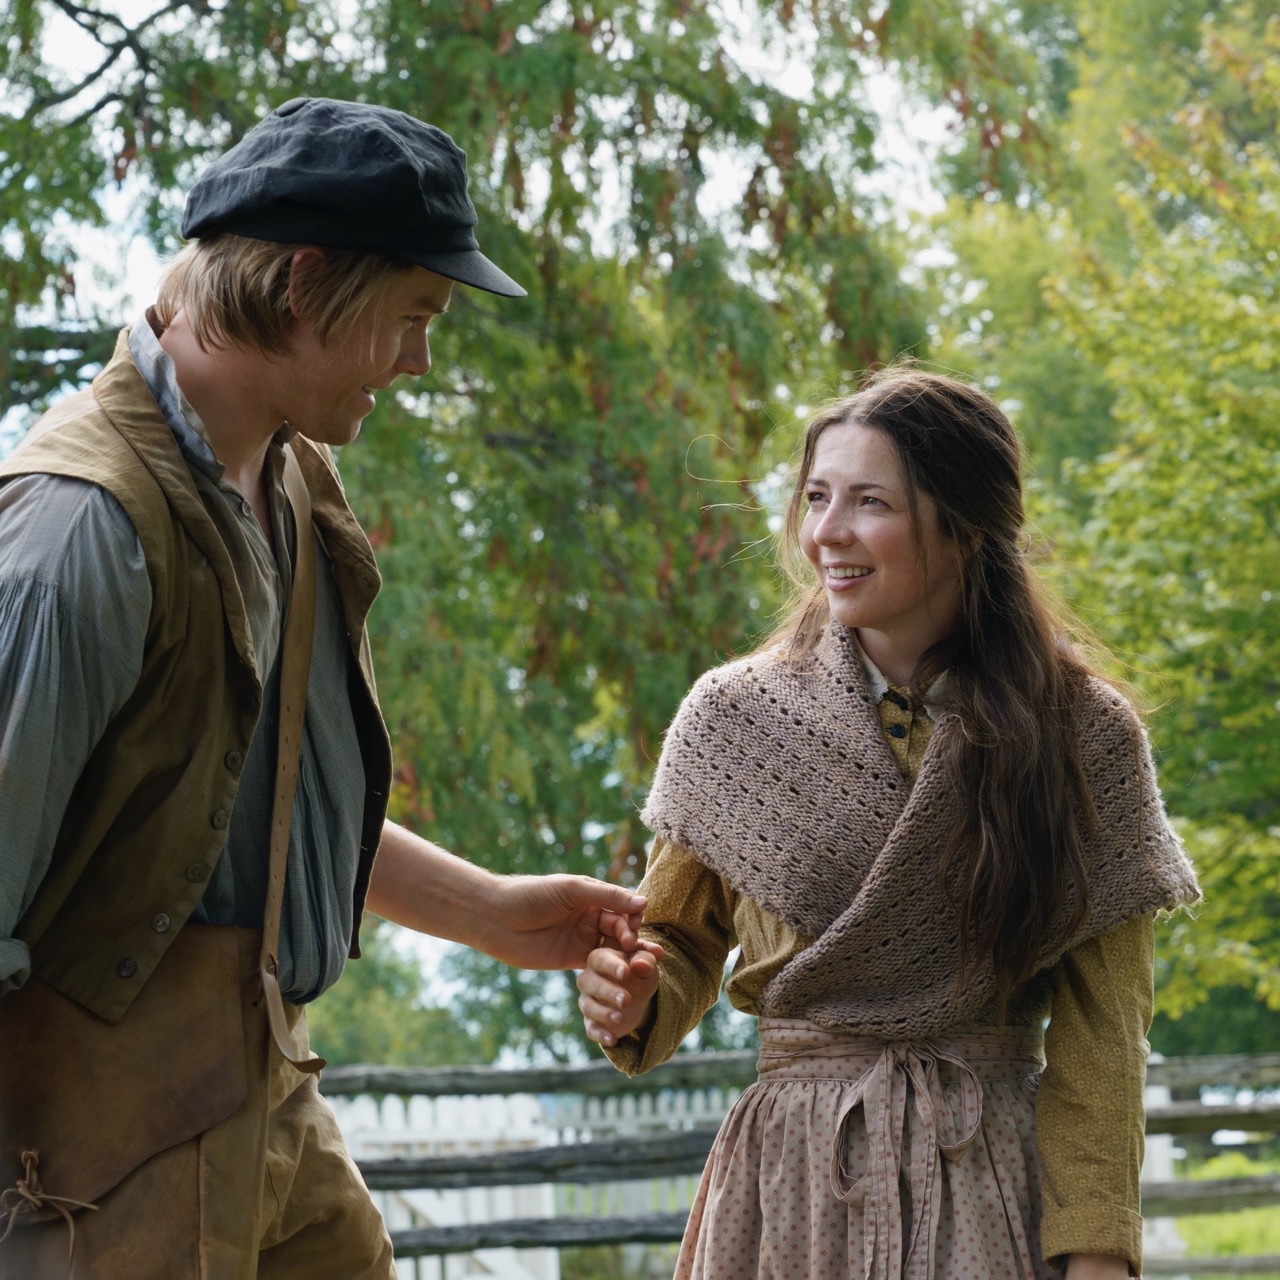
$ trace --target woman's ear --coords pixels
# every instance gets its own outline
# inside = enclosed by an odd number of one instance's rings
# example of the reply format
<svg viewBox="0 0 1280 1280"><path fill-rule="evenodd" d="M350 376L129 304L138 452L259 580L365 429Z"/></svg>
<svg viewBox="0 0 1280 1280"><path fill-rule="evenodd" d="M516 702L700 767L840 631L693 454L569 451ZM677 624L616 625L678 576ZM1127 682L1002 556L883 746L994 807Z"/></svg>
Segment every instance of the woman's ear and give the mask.
<svg viewBox="0 0 1280 1280"><path fill-rule="evenodd" d="M324 260L324 251L317 247L306 247L296 251L290 260L287 290L287 301L290 314L295 321L303 319L300 307L303 286L309 273Z"/></svg>
<svg viewBox="0 0 1280 1280"><path fill-rule="evenodd" d="M981 531L977 531L965 538L958 538L950 542L954 557L954 569L957 576L961 577L968 562L982 547L984 540L984 536Z"/></svg>

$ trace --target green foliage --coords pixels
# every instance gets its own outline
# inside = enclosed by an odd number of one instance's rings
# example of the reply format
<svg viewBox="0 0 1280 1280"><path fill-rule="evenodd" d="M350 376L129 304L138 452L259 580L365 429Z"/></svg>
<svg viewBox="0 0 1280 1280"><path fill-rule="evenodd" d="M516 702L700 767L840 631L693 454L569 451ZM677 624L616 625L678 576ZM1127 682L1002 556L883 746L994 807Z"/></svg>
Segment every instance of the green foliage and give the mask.
<svg viewBox="0 0 1280 1280"><path fill-rule="evenodd" d="M493 1060L493 1045L477 1040L450 1010L429 1004L419 959L396 946L396 927L368 916L362 931L362 956L359 962L348 965L342 980L309 1006L307 1015L312 1047L332 1065L362 1063L389 1065L444 1066Z"/></svg>
<svg viewBox="0 0 1280 1280"><path fill-rule="evenodd" d="M1270 1009L1256 998L1248 987L1215 987L1206 1000L1188 1009L1180 1009L1176 1020L1166 1011L1157 1011L1148 1038L1153 1050L1165 1056L1253 1053L1271 1053L1280 1041L1280 1010Z"/></svg>
<svg viewBox="0 0 1280 1280"><path fill-rule="evenodd" d="M1189 2L1158 6L1081 2L1076 6L1079 37L1066 109L1055 122L1058 168L1033 200L954 201L927 231L942 236L953 258L931 272L938 357L985 381L1014 413L1039 471L1031 503L1057 565L1057 587L1117 653L1154 710L1151 726L1167 803L1180 822L1206 891L1204 906L1160 930L1158 1043L1167 1053L1242 1049L1219 1013L1240 1007L1237 1034L1273 1035L1280 973L1280 695L1276 573L1280 507L1280 332L1277 328L1280 86L1280 25L1259 6Z"/></svg>
<svg viewBox="0 0 1280 1280"><path fill-rule="evenodd" d="M1057 501L1068 502L1074 490L1063 464L1069 459L1094 457L1113 441L1116 429L1110 415L1113 394L1096 365L1087 359L1045 291L1045 280L1071 272L1085 251L1067 213L1041 203L1025 209L1009 201L967 202L954 198L918 237L943 235L955 260L930 272L937 336L936 359L983 384L1019 422L1032 464Z"/></svg>
<svg viewBox="0 0 1280 1280"><path fill-rule="evenodd" d="M637 810L665 725L694 677L765 628L777 599L753 482L773 463L773 427L846 373L923 341L920 298L905 286L882 199L863 194L877 139L867 74L894 65L923 98L1020 110L1016 86L1034 84L1037 63L991 7L950 0L928 5L766 0L744 7L739 32L716 6L683 1L379 0L207 6L172 0L142 22L60 0L17 0L3 21L12 40L0 76L13 104L0 123L7 229L20 226L31 243L12 247L0 350L23 353L22 377L7 379L5 405L38 403L100 351L100 318L78 315L83 340L51 342L60 272L72 271L53 224L99 221L106 196L128 191L158 247L173 249L182 194L200 165L281 100L303 93L365 98L432 120L467 147L483 247L530 290L514 304L461 289L433 341L436 370L420 387L386 399L341 463L353 503L373 536L387 583L371 624L376 667L399 755L392 813L460 852L502 870L572 869L635 878L643 849ZM541 979L492 975L476 981L517 1022L545 1004ZM94 49L87 73L59 70L55 42L74 26ZM522 1040L530 1052L566 1052L556 1020ZM974 108L959 121L990 152L989 115ZM478 1007L468 1024L492 1048L503 1038Z"/></svg>
<svg viewBox="0 0 1280 1280"><path fill-rule="evenodd" d="M1223 1213L1180 1218L1176 1220L1176 1229L1186 1245L1188 1257L1272 1257L1280 1255L1280 1218L1273 1209L1257 1208ZM1250 1177L1280 1172L1280 1161L1262 1161L1251 1159L1240 1152L1229 1152L1211 1158L1189 1174L1195 1179L1220 1179ZM1258 1273L1265 1280L1280 1280L1280 1272Z"/></svg>
<svg viewBox="0 0 1280 1280"><path fill-rule="evenodd" d="M1159 931L1158 972L1161 1008L1173 1017L1215 998L1214 987L1243 987L1274 1012L1280 1012L1280 932L1275 925L1280 916L1280 833L1260 832L1241 818L1227 816L1212 826L1188 822L1181 825L1187 849L1197 869L1206 901L1191 914L1176 917Z"/></svg>
<svg viewBox="0 0 1280 1280"><path fill-rule="evenodd" d="M867 71L893 61L926 93L996 98L997 84L1026 83L1026 59L991 18L958 0L926 6L759 3L740 38L711 7L667 0L637 4L366 0L342 28L333 4L195 6L174 2L132 29L104 10L25 1L15 14L28 28L24 94L7 136L56 125L85 221L116 182L134 183L157 242L172 247L180 192L204 157L239 136L268 106L300 92L366 97L437 122L467 145L485 249L530 287L530 298L511 305L461 290L436 343L436 372L421 390L382 406L343 463L353 501L377 538L388 585L375 619L374 645L401 766L393 809L459 850L504 869L576 868L634 876L641 837L635 811L662 729L691 678L764 627L775 600L770 568L752 548L768 533L750 491L769 432L812 390L923 339L918 304L902 284L876 201L859 193L876 134L864 84ZM41 31L68 15L99 43L107 67L76 81L41 61ZM758 44L773 66L798 68L797 92L748 69L741 44ZM36 182L57 157L47 148L36 158L13 155L14 179ZM35 257L27 305L49 286ZM10 395L32 397L32 378Z"/></svg>
<svg viewBox="0 0 1280 1280"><path fill-rule="evenodd" d="M588 1246L560 1250L560 1280L659 1280L673 1274L678 1246L670 1245Z"/></svg>
<svg viewBox="0 0 1280 1280"><path fill-rule="evenodd" d="M1055 304L1070 334L1100 370L1111 392L1115 446L1075 469L1075 489L1090 496L1087 517L1054 528L1070 572L1069 594L1132 665L1135 677L1160 705L1152 724L1168 804L1187 820L1184 833L1204 883L1207 902L1195 918L1175 921L1161 950L1162 1005L1171 1015L1194 1007L1219 986L1244 986L1273 1009L1280 1009L1280 824L1280 631L1276 625L1276 571L1280 513L1280 329L1275 315L1280 271L1275 245L1280 181L1273 136L1280 119L1280 23L1272 21L1267 48L1234 46L1212 29L1206 39L1205 65L1216 67L1226 104L1252 127L1270 121L1271 143L1233 137L1230 113L1210 97L1182 110L1169 142L1139 128L1128 131L1128 144L1145 171L1145 189L1121 196L1131 253L1123 271L1102 264L1056 284Z"/></svg>
<svg viewBox="0 0 1280 1280"><path fill-rule="evenodd" d="M111 325L80 302L70 230L103 222L105 201L128 194L157 246L174 249L181 195L200 166L274 104L302 92L366 98L434 120L467 146L484 249L530 289L517 303L461 289L433 341L436 369L422 385L387 398L340 461L353 503L373 536L386 581L371 627L381 691L398 749L393 814L498 870L572 869L635 878L644 845L637 813L665 724L694 676L765 629L777 601L758 483L788 450L794 416L868 364L929 343L936 358L988 384L1013 410L1037 467L1033 506L1061 566L1061 588L1120 654L1151 703L1162 777L1210 896L1198 915L1163 930L1159 973L1165 1010L1194 1017L1207 992L1256 992L1280 1009L1277 842L1280 825L1280 649L1275 574L1280 464L1278 33L1261 6L1215 0L1034 0L1024 5L757 0L734 31L723 9L688 0L375 0L207 6L172 0L138 23L65 0L11 0L0 8L0 381L5 407L38 404L101 360ZM531 1056L564 1058L582 1051L569 986L462 957L448 961L465 994L452 1014L428 1008L407 960L377 931L365 959L313 1011L318 1041L332 1059L489 1060L505 1045ZM879 163L868 76L889 67L918 103L950 105L958 128L945 167L953 201L915 243L951 255L914 290L883 199L868 194ZM57 43L77 26L95 51L82 74L59 69ZM707 1043L732 1043L740 1029L711 1018Z"/></svg>
<svg viewBox="0 0 1280 1280"><path fill-rule="evenodd" d="M571 973L544 974L509 968L483 954L463 948L453 948L441 964L441 974L456 990L449 1010L479 1050L478 1062L492 1062L503 1052L541 1063L580 1060L591 1048L584 1035Z"/></svg>
<svg viewBox="0 0 1280 1280"><path fill-rule="evenodd" d="M1140 132L1130 137L1151 176L1152 196L1125 198L1134 262L1124 274L1101 270L1058 289L1059 306L1081 344L1087 346L1114 393L1113 415L1122 432L1115 448L1082 468L1080 485L1094 495L1090 519L1062 535L1074 557L1074 595L1150 681L1151 692L1170 701L1155 722L1167 792L1176 811L1199 820L1231 812L1264 829L1280 812L1280 629L1276 628L1275 551L1280 530L1280 259L1275 246L1280 175L1273 144L1235 144L1211 103L1184 111L1179 145L1166 147ZM1217 55L1224 78L1248 78L1257 113L1280 121L1280 23L1273 23L1275 46L1265 58L1252 58L1224 46ZM1187 215L1165 228L1152 206L1182 204Z"/></svg>
<svg viewBox="0 0 1280 1280"><path fill-rule="evenodd" d="M1244 51L1262 47L1265 11L1249 4L1177 0L1152 7L1143 0L1077 0L1038 17L1038 31L1055 33L1044 59L1059 70L1051 100L1055 113L1038 118L1046 143L1041 168L1029 174L1017 201L988 190L984 200L953 198L946 211L918 230L917 241L934 259L945 248L951 260L929 272L934 298L934 357L984 381L1006 403L1024 431L1032 459L1057 496L1068 500L1087 486L1087 478L1061 466L1068 459L1093 459L1117 438L1111 412L1114 380L1105 375L1107 356L1091 347L1052 303L1058 283L1105 273L1123 280L1133 272L1135 248L1128 219L1135 199L1162 230L1186 215L1148 164L1152 146L1177 154L1184 141L1178 112L1213 106L1240 142L1266 137L1266 117L1255 112L1241 83L1223 72L1219 51L1231 41Z"/></svg>

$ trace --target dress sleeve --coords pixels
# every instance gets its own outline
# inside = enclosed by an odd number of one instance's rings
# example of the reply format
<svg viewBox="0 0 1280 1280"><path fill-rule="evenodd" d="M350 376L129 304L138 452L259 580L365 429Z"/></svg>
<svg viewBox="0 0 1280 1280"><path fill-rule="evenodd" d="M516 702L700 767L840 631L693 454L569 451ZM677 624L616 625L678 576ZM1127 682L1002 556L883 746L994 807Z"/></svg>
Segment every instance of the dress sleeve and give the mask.
<svg viewBox="0 0 1280 1280"><path fill-rule="evenodd" d="M1141 1274L1142 1236L1139 1180L1144 1151L1144 1090L1148 1032L1153 1012L1153 916L1146 913L1071 950L1053 970L1052 1010L1045 1045L1046 1063L1037 1099L1037 1135L1044 1174L1044 1210L1041 1231L1042 1249L1046 1260L1073 1253L1094 1253L1127 1258L1133 1275Z"/></svg>
<svg viewBox="0 0 1280 1280"><path fill-rule="evenodd" d="M67 803L94 746L139 681L152 593L142 549L131 523L116 501L99 487L75 480L40 475L13 479L0 488L0 993L24 982L31 962L26 944L11 936L46 874Z"/></svg>
<svg viewBox="0 0 1280 1280"><path fill-rule="evenodd" d="M737 943L733 928L734 894L718 875L679 846L658 837L651 851L645 877L638 890L648 898L641 935L662 945L665 954L659 968L659 985L646 1023L605 1052L615 1066L629 1075L640 1074L669 1059L718 997L728 954Z"/></svg>

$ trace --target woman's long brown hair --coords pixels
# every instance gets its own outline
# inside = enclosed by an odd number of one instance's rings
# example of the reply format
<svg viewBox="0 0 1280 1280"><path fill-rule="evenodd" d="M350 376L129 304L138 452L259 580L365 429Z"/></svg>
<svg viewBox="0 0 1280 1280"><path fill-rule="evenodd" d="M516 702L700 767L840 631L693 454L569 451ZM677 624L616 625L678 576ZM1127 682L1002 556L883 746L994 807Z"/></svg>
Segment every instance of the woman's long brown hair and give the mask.
<svg viewBox="0 0 1280 1280"><path fill-rule="evenodd" d="M872 376L858 392L823 409L810 423L788 512L785 538L796 551L817 438L830 426L854 422L882 431L893 446L904 468L910 513L922 549L920 491L934 500L939 534L964 548L961 620L956 632L920 656L911 684L923 690L945 671L943 708L958 717L962 732L949 735L942 763L967 801L964 814L942 854L939 873L959 916L960 984L988 954L993 961L1002 1016L1011 994L1032 975L1049 939L1070 936L1088 908L1083 846L1094 817L1073 727L1077 697L1092 669L1065 638L1065 629L1030 569L1024 550L1020 446L1011 424L989 395L962 382L911 367L893 366ZM811 652L829 619L825 590L808 574L790 616L765 647L785 640L794 659Z"/></svg>

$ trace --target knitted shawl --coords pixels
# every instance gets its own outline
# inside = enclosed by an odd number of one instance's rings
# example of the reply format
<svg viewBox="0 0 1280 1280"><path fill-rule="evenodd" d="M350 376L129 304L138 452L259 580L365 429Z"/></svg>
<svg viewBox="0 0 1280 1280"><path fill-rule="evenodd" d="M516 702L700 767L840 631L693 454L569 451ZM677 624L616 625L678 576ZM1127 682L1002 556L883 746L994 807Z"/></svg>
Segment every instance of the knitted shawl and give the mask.
<svg viewBox="0 0 1280 1280"><path fill-rule="evenodd" d="M761 993L760 1012L769 1017L804 1017L826 1027L894 1040L930 1036L985 1015L997 994L991 958L977 965L964 989L958 990L958 918L936 870L964 801L939 761L946 740L961 729L956 715L940 716L913 788L905 782L887 746L852 633L832 622L809 660L793 667L776 651L733 662L705 674L688 694L667 734L643 818L651 830L688 851L738 890L815 942L793 957ZM1089 911L1073 935L1048 938L1037 967L1053 965L1066 950L1141 913L1188 904L1200 898L1195 876L1163 811L1146 736L1129 702L1103 681L1090 680L1077 715L1081 763L1097 814L1096 830L1085 851L1089 890Z"/></svg>

